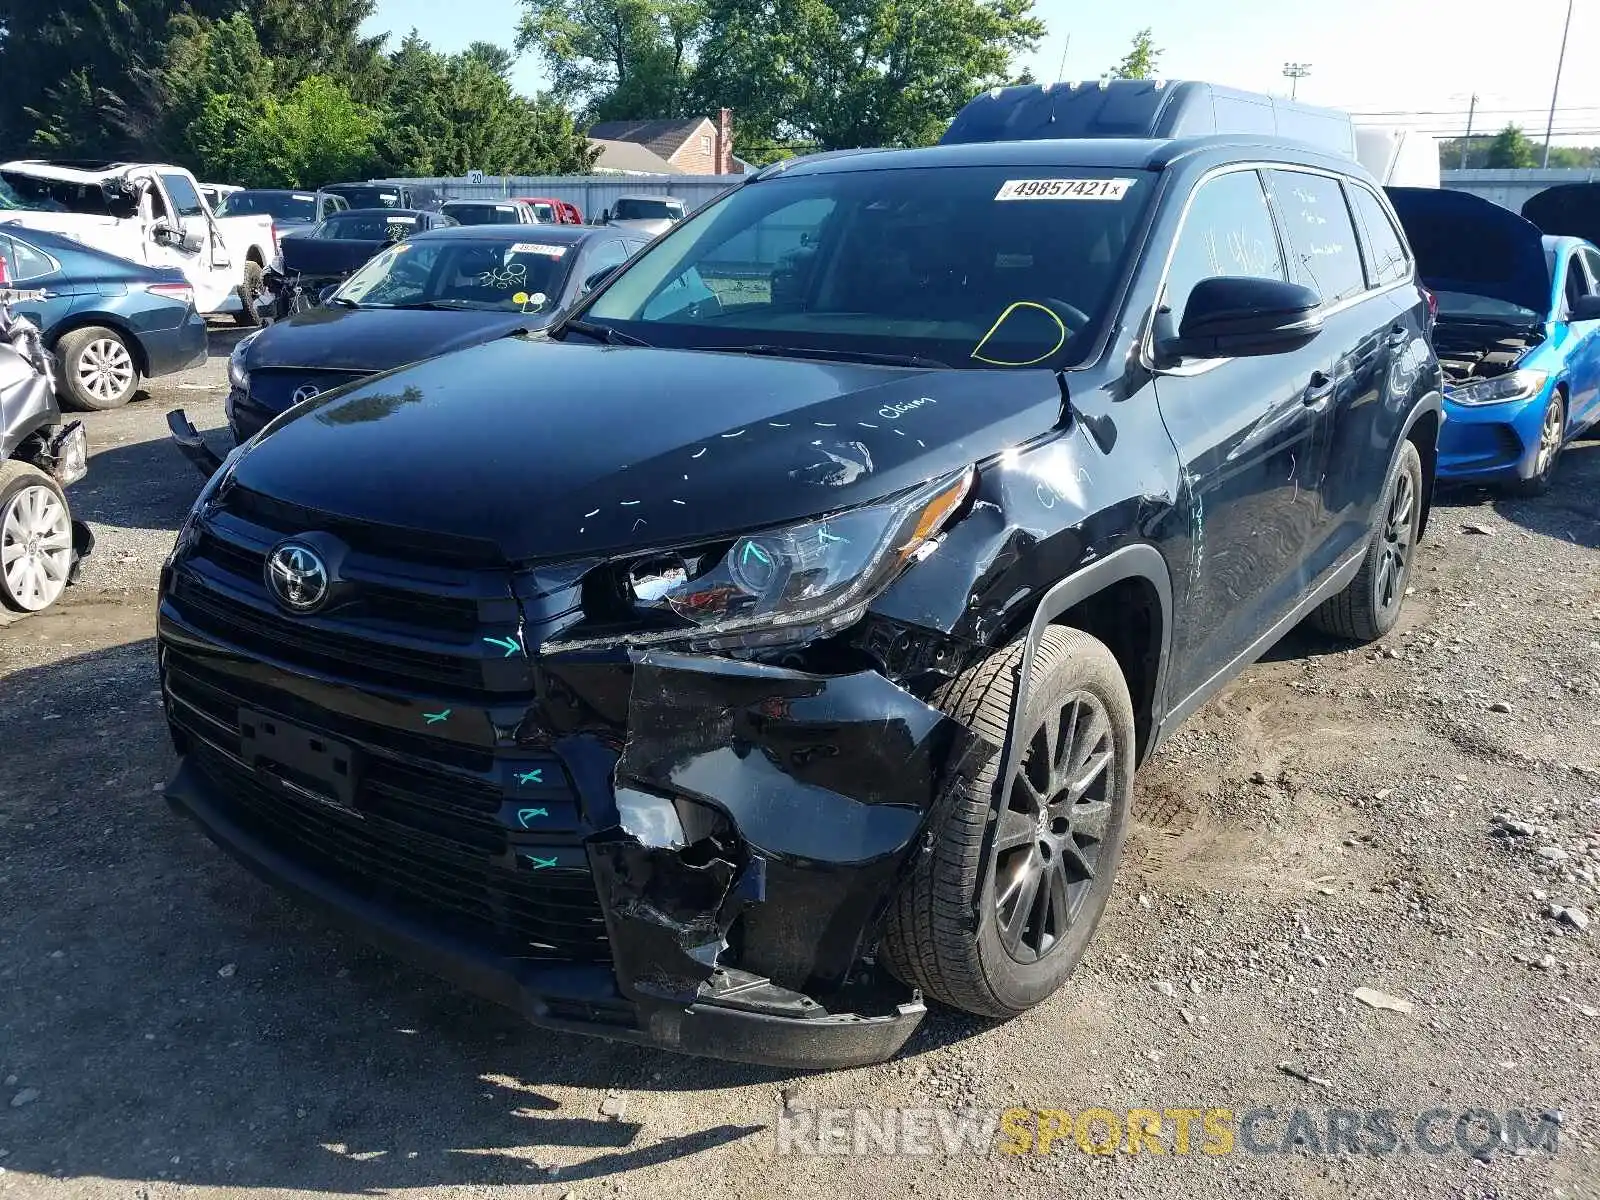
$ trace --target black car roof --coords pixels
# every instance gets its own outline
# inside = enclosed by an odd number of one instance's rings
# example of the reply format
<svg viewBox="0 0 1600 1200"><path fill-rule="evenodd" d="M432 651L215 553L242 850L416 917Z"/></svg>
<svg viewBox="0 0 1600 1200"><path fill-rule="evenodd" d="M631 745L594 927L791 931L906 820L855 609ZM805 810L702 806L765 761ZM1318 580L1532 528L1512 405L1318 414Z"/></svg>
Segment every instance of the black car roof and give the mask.
<svg viewBox="0 0 1600 1200"><path fill-rule="evenodd" d="M315 194L319 189L315 188L245 188L234 194L241 195L279 195L283 196Z"/></svg>
<svg viewBox="0 0 1600 1200"><path fill-rule="evenodd" d="M483 240L501 242L526 242L533 241L555 245L575 245L600 233L613 232L602 227L551 225L464 225L432 229L416 235L410 240Z"/></svg>
<svg viewBox="0 0 1600 1200"><path fill-rule="evenodd" d="M957 144L905 150L842 151L782 161L758 173L756 180L778 176L939 167L1069 167L1162 170L1190 156L1304 162L1365 176L1358 162L1332 155L1321 148L1281 138L1231 134L1218 134L1176 139L1098 138L1052 140L1044 139Z"/></svg>

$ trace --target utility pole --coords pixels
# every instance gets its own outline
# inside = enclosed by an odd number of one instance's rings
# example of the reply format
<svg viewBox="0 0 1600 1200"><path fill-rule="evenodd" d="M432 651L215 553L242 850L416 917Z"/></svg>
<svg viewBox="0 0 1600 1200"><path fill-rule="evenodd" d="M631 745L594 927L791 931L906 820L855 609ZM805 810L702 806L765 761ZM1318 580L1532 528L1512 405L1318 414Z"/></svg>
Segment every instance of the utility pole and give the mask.
<svg viewBox="0 0 1600 1200"><path fill-rule="evenodd" d="M1564 59L1573 7L1573 0L1568 0L1566 17L1556 71L1543 156L1542 167L1548 169L1554 120Z"/></svg>
<svg viewBox="0 0 1600 1200"><path fill-rule="evenodd" d="M1468 164L1468 156L1478 95L1474 92L1470 97L1465 134L1462 140L1461 169L1466 169Z"/></svg>
<svg viewBox="0 0 1600 1200"><path fill-rule="evenodd" d="M1282 74L1291 80L1291 99L1297 99L1297 88L1299 80L1308 76L1311 72L1311 63L1286 62Z"/></svg>

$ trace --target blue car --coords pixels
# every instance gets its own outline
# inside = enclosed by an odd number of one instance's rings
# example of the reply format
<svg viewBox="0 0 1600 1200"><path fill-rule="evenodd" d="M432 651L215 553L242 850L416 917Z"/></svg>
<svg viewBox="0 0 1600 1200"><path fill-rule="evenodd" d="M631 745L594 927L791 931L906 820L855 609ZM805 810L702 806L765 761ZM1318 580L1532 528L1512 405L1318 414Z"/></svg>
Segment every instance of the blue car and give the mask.
<svg viewBox="0 0 1600 1200"><path fill-rule="evenodd" d="M11 283L20 288L43 291L47 298L18 304L15 311L37 325L56 360L59 398L63 405L87 411L118 408L132 398L143 379L179 371L203 361L207 352L206 325L195 309L193 288L177 268L145 266L86 246L62 235L0 222L0 260Z"/></svg>
<svg viewBox="0 0 1600 1200"><path fill-rule="evenodd" d="M1526 218L1469 193L1441 189L1390 188L1389 193L1413 248L1422 280L1437 299L1437 317L1433 338L1445 378L1445 420L1439 440L1439 481L1494 484L1516 495L1540 495L1550 487L1564 446L1600 420L1600 250L1584 239L1543 230Z"/></svg>

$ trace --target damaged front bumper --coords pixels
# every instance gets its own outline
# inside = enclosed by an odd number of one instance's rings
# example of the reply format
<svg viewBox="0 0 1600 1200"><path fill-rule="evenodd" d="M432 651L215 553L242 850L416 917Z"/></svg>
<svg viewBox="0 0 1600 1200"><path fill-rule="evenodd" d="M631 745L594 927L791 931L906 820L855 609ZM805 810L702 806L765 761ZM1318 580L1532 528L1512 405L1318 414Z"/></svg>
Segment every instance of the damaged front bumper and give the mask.
<svg viewBox="0 0 1600 1200"><path fill-rule="evenodd" d="M520 712L452 706L451 731L488 730L504 795L500 819L505 846L490 870L514 872L525 889L529 863L591 881L605 929L599 962L515 954L349 883L258 820L260 803L319 807L314 819L376 836L410 837L384 806L367 802L360 777L343 804L316 803L316 764L298 760L291 771L259 757L217 718L228 671L249 675L250 712L272 711L266 664L230 662L236 651L199 639L166 602L162 605L163 685L183 761L167 795L217 842L269 880L315 902L401 957L518 1012L537 1025L731 1060L794 1068L845 1067L883 1061L901 1048L925 1015L920 995L875 966L877 932L892 895L925 839L929 814L944 791L966 782L996 748L874 671L826 677L757 663L654 651L542 660L541 703ZM315 706L328 704L328 726L350 746L357 776L391 761L395 733L361 726L376 706L340 713L350 693L295 674L279 714L320 734ZM531 808L513 761L536 747L560 762L564 791ZM436 700L383 698L392 724L420 729L443 709ZM205 722L194 720L183 681L199 653L213 692ZM248 774L257 809L236 802L243 784L204 766L220 753ZM572 836L563 844L545 820L569 822Z"/></svg>

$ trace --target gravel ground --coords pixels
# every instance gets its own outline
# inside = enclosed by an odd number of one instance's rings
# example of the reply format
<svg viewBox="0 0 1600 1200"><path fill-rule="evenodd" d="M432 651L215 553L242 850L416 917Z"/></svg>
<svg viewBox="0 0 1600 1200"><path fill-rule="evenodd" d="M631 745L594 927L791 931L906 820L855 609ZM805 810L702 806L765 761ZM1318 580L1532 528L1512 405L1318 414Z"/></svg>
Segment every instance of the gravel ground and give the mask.
<svg viewBox="0 0 1600 1200"><path fill-rule="evenodd" d="M0 630L7 755L0 806L0 1192L56 1197L422 1192L442 1198L509 1186L536 1197L860 1194L1193 1197L1600 1197L1600 890L1600 442L1570 450L1552 496L1508 503L1476 492L1448 496L1437 511L1402 628L1381 647L1353 651L1297 633L1208 706L1141 776L1136 830L1110 912L1075 981L1038 1012L1000 1027L937 1011L897 1062L829 1075L773 1072L540 1033L331 929L255 881L168 809L157 794L172 765L159 713L151 640L156 572L199 479L165 442L164 412L185 405L203 429L221 424L222 361L233 336L217 329L207 367L161 384L127 410L88 418L95 459L74 500L100 539L83 581L57 609ZM1326 1131L1328 1109L1392 1109L1406 1152L1326 1153L1307 1143L1279 1153L1087 1155L1069 1138L1051 1155L819 1156L778 1154L782 1106L795 1129L827 1107L1276 1109L1256 1140L1283 1144L1295 1108ZM1422 1154L1409 1146L1415 1113L1514 1108L1560 1121L1558 1151ZM1371 1008L1351 996L1364 986L1410 1009Z"/></svg>

